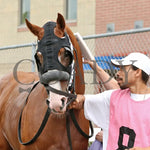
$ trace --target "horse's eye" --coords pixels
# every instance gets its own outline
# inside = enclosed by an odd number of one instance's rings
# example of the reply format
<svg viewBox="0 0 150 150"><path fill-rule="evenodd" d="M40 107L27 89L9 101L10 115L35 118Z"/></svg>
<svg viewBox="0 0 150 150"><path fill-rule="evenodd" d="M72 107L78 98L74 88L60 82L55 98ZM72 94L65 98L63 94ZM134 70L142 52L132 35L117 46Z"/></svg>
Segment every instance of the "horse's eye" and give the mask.
<svg viewBox="0 0 150 150"><path fill-rule="evenodd" d="M64 54L66 58L68 55L69 57L69 52L67 51L66 50Z"/></svg>
<svg viewBox="0 0 150 150"><path fill-rule="evenodd" d="M72 63L73 57L72 53L67 49L66 48L62 48L59 52L58 57L59 62L64 66L67 67Z"/></svg>
<svg viewBox="0 0 150 150"><path fill-rule="evenodd" d="M71 52L70 52L66 50L65 49L64 56L64 57L68 57L72 58L72 56Z"/></svg>

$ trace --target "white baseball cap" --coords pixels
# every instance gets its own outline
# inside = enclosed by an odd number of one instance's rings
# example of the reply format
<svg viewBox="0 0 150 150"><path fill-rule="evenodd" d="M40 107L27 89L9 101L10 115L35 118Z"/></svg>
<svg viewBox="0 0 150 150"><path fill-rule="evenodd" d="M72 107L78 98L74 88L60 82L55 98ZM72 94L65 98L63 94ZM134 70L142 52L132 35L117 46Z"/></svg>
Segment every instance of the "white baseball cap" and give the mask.
<svg viewBox="0 0 150 150"><path fill-rule="evenodd" d="M149 57L143 54L144 53L135 52L133 53L131 53L127 56L121 59L111 59L112 64L116 66L123 66L132 65L142 70L147 74L150 75L150 61Z"/></svg>

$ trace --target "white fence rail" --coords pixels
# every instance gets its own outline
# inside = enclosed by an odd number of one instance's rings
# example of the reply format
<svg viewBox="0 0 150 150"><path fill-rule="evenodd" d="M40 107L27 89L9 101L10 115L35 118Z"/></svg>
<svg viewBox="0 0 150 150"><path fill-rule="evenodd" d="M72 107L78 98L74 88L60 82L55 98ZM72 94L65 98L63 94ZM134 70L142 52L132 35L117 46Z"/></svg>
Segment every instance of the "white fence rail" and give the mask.
<svg viewBox="0 0 150 150"><path fill-rule="evenodd" d="M84 39L95 58L97 63L107 72L112 76L114 76L114 71L110 66L110 59L115 57L123 57L127 55L129 53L135 51L144 53L150 56L150 28L142 28L144 29L140 29L125 31L110 33L108 33L97 35L84 36L83 39ZM30 61L25 60L27 59L34 60L34 56L36 49L36 43L26 43L28 44L14 45L10 46L0 47L0 57L1 55L0 64L0 77L4 76L3 75L13 71L14 66L15 67L16 63L20 61L20 60L24 60L18 67L19 71L24 71L35 72L36 70L36 65ZM86 88L86 93L90 93L90 94L99 92L105 90L104 86L102 85L100 81L95 81L95 75L88 65L84 65L85 78Z"/></svg>

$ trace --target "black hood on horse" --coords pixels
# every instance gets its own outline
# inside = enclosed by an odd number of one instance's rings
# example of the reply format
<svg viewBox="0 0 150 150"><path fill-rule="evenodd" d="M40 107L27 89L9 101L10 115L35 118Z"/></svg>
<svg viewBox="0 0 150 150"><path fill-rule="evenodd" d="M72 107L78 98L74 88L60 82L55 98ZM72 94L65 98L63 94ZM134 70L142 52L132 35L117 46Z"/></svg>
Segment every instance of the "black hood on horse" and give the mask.
<svg viewBox="0 0 150 150"><path fill-rule="evenodd" d="M43 57L43 66L40 67L38 64L38 68L41 74L42 74L48 71L49 70L57 70L64 71L70 74L71 74L71 65L73 58L73 47L67 34L65 33L64 37L60 38L55 35L54 32L54 28L56 27L56 23L54 22L48 22L43 26L44 30L44 37L39 41L38 42L38 47L37 52L41 52L41 53ZM60 63L60 61L58 59L58 55L61 48L64 48L65 50L66 55L69 55L71 60L69 65L70 66L66 67ZM37 57L35 55L35 57L37 61ZM39 62L36 63L39 64Z"/></svg>

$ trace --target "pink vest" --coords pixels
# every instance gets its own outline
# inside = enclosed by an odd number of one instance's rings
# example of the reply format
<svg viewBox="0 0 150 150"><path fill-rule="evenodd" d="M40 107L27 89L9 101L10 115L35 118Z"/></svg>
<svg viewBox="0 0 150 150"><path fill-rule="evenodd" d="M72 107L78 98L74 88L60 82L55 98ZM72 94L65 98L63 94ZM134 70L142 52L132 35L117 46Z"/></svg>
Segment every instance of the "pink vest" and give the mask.
<svg viewBox="0 0 150 150"><path fill-rule="evenodd" d="M110 102L110 106L109 131L107 147L107 150L123 150L127 148L138 147L146 147L150 146L150 98L146 100L140 101L139 102L135 101L130 98L130 93L129 89L124 89L126 90L118 90L113 92L111 96Z"/></svg>

